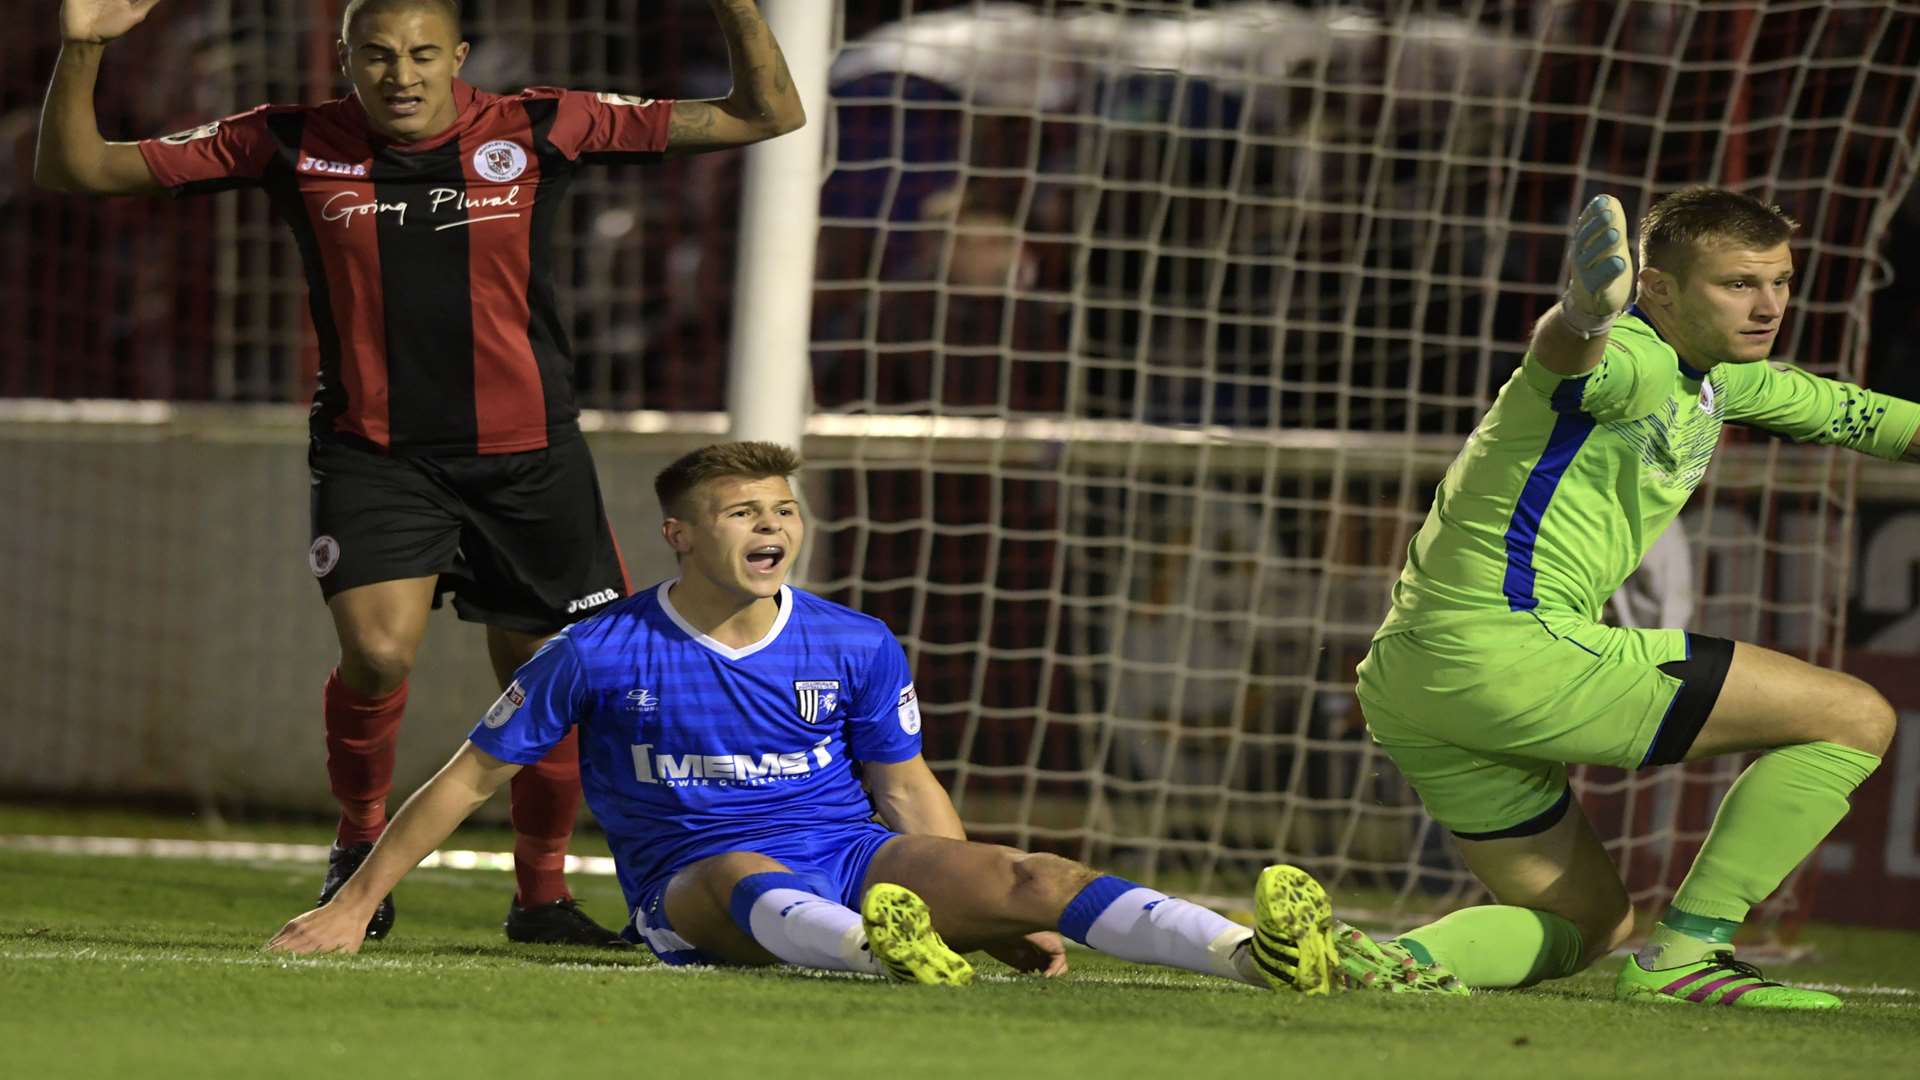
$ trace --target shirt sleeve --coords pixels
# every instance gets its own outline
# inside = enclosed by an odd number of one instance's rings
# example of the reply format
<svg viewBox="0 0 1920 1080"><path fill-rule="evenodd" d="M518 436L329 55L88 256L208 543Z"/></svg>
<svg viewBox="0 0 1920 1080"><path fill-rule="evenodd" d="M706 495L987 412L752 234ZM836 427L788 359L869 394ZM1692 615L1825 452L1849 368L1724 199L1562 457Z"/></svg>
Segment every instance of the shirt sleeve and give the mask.
<svg viewBox="0 0 1920 1080"><path fill-rule="evenodd" d="M177 195L206 193L258 185L278 148L266 121L270 106L263 107L174 134L140 141L136 145L159 183Z"/></svg>
<svg viewBox="0 0 1920 1080"><path fill-rule="evenodd" d="M673 102L612 93L565 90L548 92L558 93L557 111L547 139L568 159L604 163L653 157L665 151Z"/></svg>
<svg viewBox="0 0 1920 1080"><path fill-rule="evenodd" d="M1909 446L1920 423L1920 405L1845 382L1815 375L1788 363L1771 361L1718 365L1710 376L1723 399L1723 418L1773 431L1800 442L1843 446L1884 459L1898 460Z"/></svg>
<svg viewBox="0 0 1920 1080"><path fill-rule="evenodd" d="M1622 320L1610 334L1600 364L1581 376L1565 377L1546 369L1529 351L1523 361L1523 376L1533 392L1559 413L1583 412L1601 423L1631 421L1652 414L1671 396L1679 375L1678 356L1656 336Z"/></svg>
<svg viewBox="0 0 1920 1080"><path fill-rule="evenodd" d="M469 735L471 743L502 761L528 766L540 760L561 741L582 716L589 697L587 681L573 642L564 634L551 639L517 671L512 682Z"/></svg>
<svg viewBox="0 0 1920 1080"><path fill-rule="evenodd" d="M848 724L847 740L852 756L859 760L879 764L891 764L909 760L921 752L921 718L916 694L904 650L889 633L875 651L868 671L858 685Z"/></svg>

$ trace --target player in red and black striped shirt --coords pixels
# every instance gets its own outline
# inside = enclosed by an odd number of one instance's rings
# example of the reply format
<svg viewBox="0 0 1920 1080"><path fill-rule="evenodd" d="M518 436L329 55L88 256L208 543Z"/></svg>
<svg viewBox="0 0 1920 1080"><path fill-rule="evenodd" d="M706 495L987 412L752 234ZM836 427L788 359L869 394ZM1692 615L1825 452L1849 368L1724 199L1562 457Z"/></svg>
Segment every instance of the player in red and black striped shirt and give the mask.
<svg viewBox="0 0 1920 1080"><path fill-rule="evenodd" d="M550 262L554 219L574 171L587 164L738 147L797 129L805 118L781 51L752 0L709 0L728 42L734 85L727 99L680 102L544 88L505 97L480 91L456 79L468 53L454 0L351 0L343 14L340 61L355 93L315 106L268 106L160 139L109 144L99 134L92 101L103 46L138 25L159 0L64 0L63 46L46 104L34 174L43 186L98 194L201 193L247 186L263 188L295 234L305 266L321 361L311 420L313 542L307 556L333 617L343 651L324 692L330 782L343 811L322 901L353 873L385 826L397 728L429 610L448 591L461 618L486 624L494 671L502 687L548 635L630 590L577 419L570 350L557 308ZM506 926L510 939L610 943L618 940L576 908L560 873L580 795L576 746L571 739L512 785L517 891ZM382 936L393 921L390 897L367 931Z"/></svg>

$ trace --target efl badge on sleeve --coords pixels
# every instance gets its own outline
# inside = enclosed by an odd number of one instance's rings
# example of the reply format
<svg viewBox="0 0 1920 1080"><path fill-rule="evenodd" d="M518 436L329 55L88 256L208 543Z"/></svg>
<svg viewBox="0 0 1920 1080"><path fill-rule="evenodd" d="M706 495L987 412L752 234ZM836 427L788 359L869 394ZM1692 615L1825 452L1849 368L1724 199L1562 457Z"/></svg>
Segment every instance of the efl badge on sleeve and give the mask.
<svg viewBox="0 0 1920 1080"><path fill-rule="evenodd" d="M217 133L222 125L216 120L198 127L160 137L158 141L164 144L177 146L211 137Z"/></svg>
<svg viewBox="0 0 1920 1080"><path fill-rule="evenodd" d="M794 682L799 714L804 721L810 724L817 724L828 718L838 705L839 680L800 680Z"/></svg>
<svg viewBox="0 0 1920 1080"><path fill-rule="evenodd" d="M912 735L920 733L922 723L915 688L911 683L899 692L897 704L897 715L900 726L906 734Z"/></svg>
<svg viewBox="0 0 1920 1080"><path fill-rule="evenodd" d="M644 107L654 104L654 99L631 95L607 92L602 92L595 95L598 101L604 104L637 107Z"/></svg>
<svg viewBox="0 0 1920 1080"><path fill-rule="evenodd" d="M506 690L485 715L483 723L488 729L496 729L504 725L525 701L525 692L516 679Z"/></svg>

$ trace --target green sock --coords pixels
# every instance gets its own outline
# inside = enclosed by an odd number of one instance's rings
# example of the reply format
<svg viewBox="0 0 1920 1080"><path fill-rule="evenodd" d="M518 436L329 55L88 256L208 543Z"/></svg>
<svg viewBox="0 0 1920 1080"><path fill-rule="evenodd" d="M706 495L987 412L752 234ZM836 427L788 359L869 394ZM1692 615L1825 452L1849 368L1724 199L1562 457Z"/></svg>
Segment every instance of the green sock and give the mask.
<svg viewBox="0 0 1920 1080"><path fill-rule="evenodd" d="M1672 903L1675 911L1738 923L1745 919L1751 906L1766 898L1839 822L1849 808L1848 797L1875 769L1881 760L1871 753L1824 742L1779 748L1757 758L1734 783L1719 808L1707 838Z"/></svg>
<svg viewBox="0 0 1920 1080"><path fill-rule="evenodd" d="M1881 762L1874 754L1825 741L1775 749L1761 756L1742 773L1723 800L1707 838L1672 903L1640 956L1643 968L1671 967L1697 960L1731 941L1732 933L1753 905L1768 897L1847 813L1849 796Z"/></svg>
<svg viewBox="0 0 1920 1080"><path fill-rule="evenodd" d="M1581 966L1584 949L1581 932L1568 920L1547 912L1507 905L1488 905L1462 909L1396 939L1422 962L1438 962L1474 990L1521 987L1543 980L1574 974Z"/></svg>

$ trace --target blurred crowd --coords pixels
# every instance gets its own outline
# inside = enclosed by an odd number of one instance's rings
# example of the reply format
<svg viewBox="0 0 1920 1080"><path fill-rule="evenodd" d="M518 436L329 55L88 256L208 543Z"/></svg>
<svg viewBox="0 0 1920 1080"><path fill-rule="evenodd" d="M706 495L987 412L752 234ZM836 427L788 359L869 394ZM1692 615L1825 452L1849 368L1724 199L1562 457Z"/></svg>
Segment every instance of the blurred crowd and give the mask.
<svg viewBox="0 0 1920 1080"><path fill-rule="evenodd" d="M1015 412L1185 423L1463 433L1515 361L1529 323L1552 299L1568 209L1602 186L1635 207L1662 188L1701 179L1761 185L1810 225L1806 245L1825 311L1809 309L1792 343L1834 365L1853 337L1838 312L1879 265L1860 247L1904 163L1872 129L1912 122L1897 87L1827 61L1913 62L1898 27L1872 9L1754 15L1679 4L1591 5L1568 2L1042 3L845 0L832 89L834 170L824 183L813 358L817 406L832 410ZM23 32L0 44L0 217L7 316L28 331L0 367L0 395L301 400L309 361L290 250L259 199L93 203L35 192L27 180L39 93L57 43L44 6L3 0ZM615 171L589 184L564 240L584 399L600 407L720 408L723 395L740 154ZM103 128L123 137L164 133L261 102L333 95L330 3L221 0L165 5L136 39L110 50L99 102ZM500 92L535 83L598 84L657 97L723 94L726 61L701 0L604 0L558 22L530 0L469 0L470 82ZM1747 66L1738 86L1713 60Z"/></svg>

